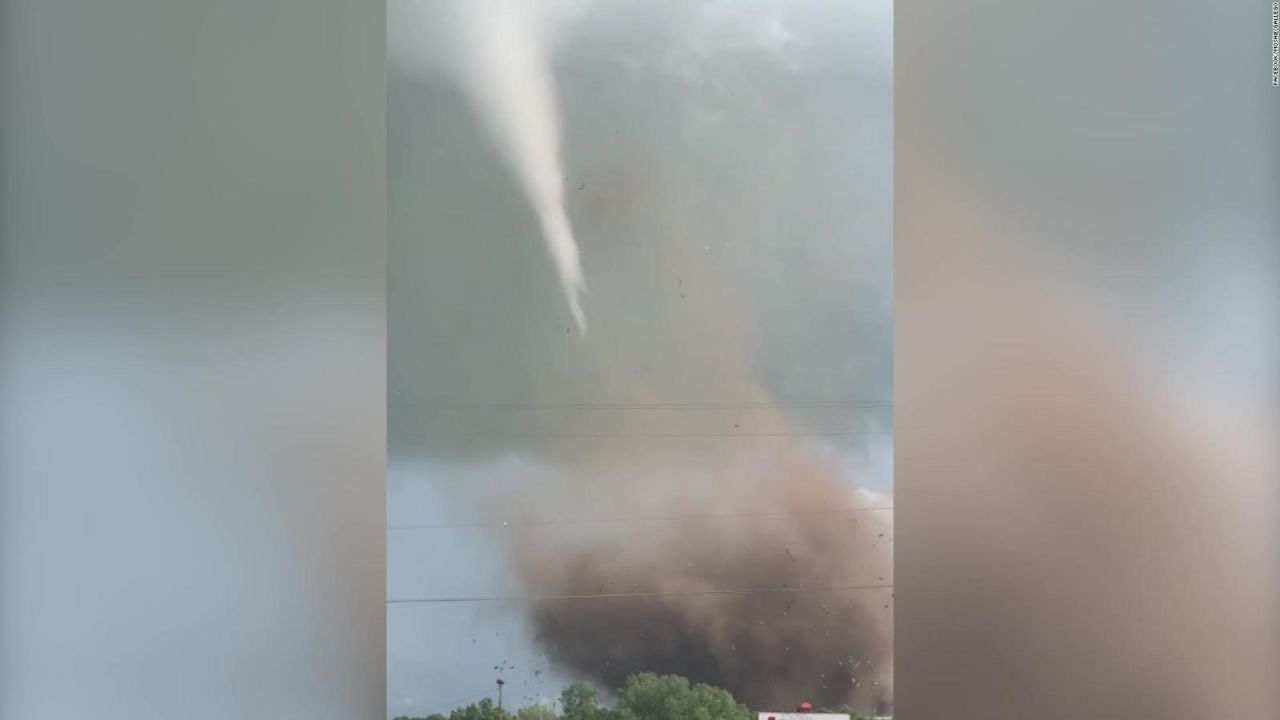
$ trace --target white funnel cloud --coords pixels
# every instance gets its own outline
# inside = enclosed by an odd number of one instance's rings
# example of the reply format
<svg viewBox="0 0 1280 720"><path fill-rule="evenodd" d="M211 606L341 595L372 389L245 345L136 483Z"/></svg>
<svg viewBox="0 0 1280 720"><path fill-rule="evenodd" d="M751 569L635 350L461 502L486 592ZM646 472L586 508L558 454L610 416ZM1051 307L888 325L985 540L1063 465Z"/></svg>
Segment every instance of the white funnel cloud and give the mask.
<svg viewBox="0 0 1280 720"><path fill-rule="evenodd" d="M546 21L528 3L511 0L469 0L461 2L426 3L407 15L411 28L391 28L392 34L405 40L392 49L412 60L427 60L452 72L535 213L568 307L580 332L586 332L586 319L581 300L587 289L578 249L564 205L564 176L560 153L560 120L550 63ZM440 43L434 47L422 47L434 41Z"/></svg>

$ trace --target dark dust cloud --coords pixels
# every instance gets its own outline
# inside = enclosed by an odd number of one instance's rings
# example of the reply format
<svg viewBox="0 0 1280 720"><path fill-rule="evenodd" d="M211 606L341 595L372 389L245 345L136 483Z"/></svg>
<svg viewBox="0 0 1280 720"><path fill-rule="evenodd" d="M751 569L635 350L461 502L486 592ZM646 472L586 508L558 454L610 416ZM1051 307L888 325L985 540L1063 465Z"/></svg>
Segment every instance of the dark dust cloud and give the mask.
<svg viewBox="0 0 1280 720"><path fill-rule="evenodd" d="M535 600L529 611L537 639L556 660L608 687L619 687L633 671L673 673L726 688L749 707L788 709L804 698L827 706L850 701L863 708L892 702L892 587L890 574L892 531L883 498L852 492L830 463L793 447L741 459L732 466L713 470L664 504L683 513L648 525L640 532L549 534L537 525L511 535L512 567L528 593L535 596L614 595L621 597ZM863 512L837 511L861 507Z"/></svg>

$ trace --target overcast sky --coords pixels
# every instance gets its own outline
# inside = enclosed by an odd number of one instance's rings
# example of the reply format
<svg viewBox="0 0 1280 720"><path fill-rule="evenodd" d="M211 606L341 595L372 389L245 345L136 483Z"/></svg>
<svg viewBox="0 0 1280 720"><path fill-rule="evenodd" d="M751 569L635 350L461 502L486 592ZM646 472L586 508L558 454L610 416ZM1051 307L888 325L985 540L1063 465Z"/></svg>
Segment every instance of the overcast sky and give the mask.
<svg viewBox="0 0 1280 720"><path fill-rule="evenodd" d="M395 530L404 525L501 522L503 480L514 466L525 478L609 454L598 435L625 436L623 457L735 453L770 441L769 433L785 423L817 452L835 458L850 485L891 495L892 301L892 11L888 0L717 2L602 0L545 5L560 112L567 212L576 235L589 292L582 302L591 327L585 338L574 327L531 209L451 76L391 61L388 77L390 265L390 462L388 496L388 598L486 596L516 593L496 526ZM572 678L540 657L516 608L497 603L392 604L388 608L388 714L428 714L489 691L501 665L511 706L554 695ZM408 43L448 46L405 12L414 0L394 0L387 9L392 48Z"/></svg>

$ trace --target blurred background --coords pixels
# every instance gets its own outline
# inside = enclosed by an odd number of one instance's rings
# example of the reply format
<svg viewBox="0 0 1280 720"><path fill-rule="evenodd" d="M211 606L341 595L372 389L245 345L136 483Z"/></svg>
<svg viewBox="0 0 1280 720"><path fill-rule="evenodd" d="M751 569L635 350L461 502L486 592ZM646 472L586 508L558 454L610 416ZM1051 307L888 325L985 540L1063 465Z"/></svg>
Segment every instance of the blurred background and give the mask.
<svg viewBox="0 0 1280 720"><path fill-rule="evenodd" d="M394 438L390 473L384 467L386 388L393 402L606 402L568 395L471 395L386 376L387 207L396 226L395 103L431 105L445 81L388 76L382 4L0 1L0 718L385 717L388 697L405 697L391 667L414 651L387 647L388 600L463 586L388 586L384 555L400 552L385 526L397 492L419 509L442 474L436 467L476 457L496 441L469 437L444 464ZM894 493L894 712L898 718L1277 718L1276 213L1278 96L1269 83L1270 4L1239 2L1017 3L899 1L894 9L893 370L836 371L828 358L799 374L752 335L705 351L749 360L769 400L743 394L697 395L697 401L780 404L812 397L798 390L870 389L868 377L892 377L895 480L878 486L883 465L848 458L869 491ZM518 208L523 186L499 160L459 170L486 193L506 186L508 208L486 222L523 226L499 254L519 267L485 288L518 322L479 302L449 312L503 331L495 358L511 353L548 375L563 357L538 360L510 328L577 336L566 286L541 244L542 227ZM571 103L562 105L564 186L588 292L580 296L589 328L586 344L611 361L636 345L591 345L621 315L583 203L595 184L573 151ZM705 405L560 434L729 434ZM878 431L868 416L886 418L886 409L786 407L787 428L809 445L820 428ZM440 100L424 133L469 133L484 148L503 125L470 120L475 99ZM565 72L587 40L555 42L559 90L621 103L611 83L575 86ZM390 516L392 524L445 524L497 517L486 501L448 506L449 519ZM506 545L464 576L475 591L506 567ZM824 293L794 281L769 296L801 305ZM746 176L714 175L737 188L749 184L748 161L728 152L712 156ZM691 112L642 107L648 122L692 123ZM767 323L819 348L807 322ZM391 409L390 423L429 423L427 411ZM664 264L618 274L671 281ZM421 240L432 252L472 253L467 245ZM527 455L549 438L503 438ZM551 433L545 420L499 434ZM805 82L795 82L797 106L813 111ZM459 384L493 368L453 368ZM619 258L640 262L620 243L606 245ZM479 343L459 328L443 341Z"/></svg>
<svg viewBox="0 0 1280 720"><path fill-rule="evenodd" d="M384 695L385 129L384 15L372 4L335 3L6 2L0 3L0 717L9 720L79 716L106 718L379 718Z"/></svg>
<svg viewBox="0 0 1280 720"><path fill-rule="evenodd" d="M896 5L895 336L898 639L897 710L902 718L1276 718L1279 479L1277 455L1277 255L1280 250L1280 98L1268 75L1270 20L1266 3L1033 2L1012 3L901 2Z"/></svg>

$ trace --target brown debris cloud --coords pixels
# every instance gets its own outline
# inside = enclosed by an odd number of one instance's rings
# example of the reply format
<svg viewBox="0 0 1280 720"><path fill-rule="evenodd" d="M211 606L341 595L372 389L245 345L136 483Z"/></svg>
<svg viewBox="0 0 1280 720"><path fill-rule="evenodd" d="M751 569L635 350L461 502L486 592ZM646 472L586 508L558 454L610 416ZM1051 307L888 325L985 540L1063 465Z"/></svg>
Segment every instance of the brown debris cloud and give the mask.
<svg viewBox="0 0 1280 720"><path fill-rule="evenodd" d="M729 689L739 701L758 709L789 709L802 699L828 705L850 702L862 708L884 707L892 702L892 588L830 589L891 585L892 513L885 498L852 490L830 460L788 443L773 449L755 448L713 466L690 469L687 458L645 464L645 473L676 479L660 489L614 487L613 481L576 475L564 481L552 502L561 512L591 517L591 511L575 507L576 488L589 481L617 492L624 506L656 506L648 522L584 524L571 533L532 524L511 535L510 553L513 569L527 594L545 597L530 604L529 615L536 639L558 663L607 687L618 687L634 672L674 673ZM801 592L719 592L807 587ZM563 595L617 595L622 597L563 599ZM838 512L845 508L869 508L863 512Z"/></svg>

